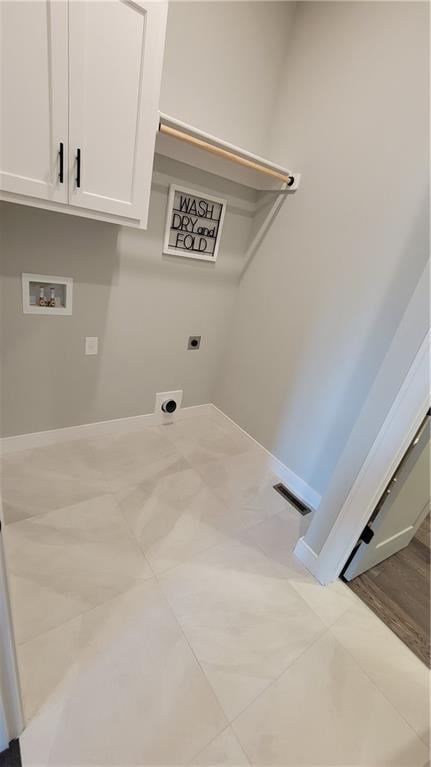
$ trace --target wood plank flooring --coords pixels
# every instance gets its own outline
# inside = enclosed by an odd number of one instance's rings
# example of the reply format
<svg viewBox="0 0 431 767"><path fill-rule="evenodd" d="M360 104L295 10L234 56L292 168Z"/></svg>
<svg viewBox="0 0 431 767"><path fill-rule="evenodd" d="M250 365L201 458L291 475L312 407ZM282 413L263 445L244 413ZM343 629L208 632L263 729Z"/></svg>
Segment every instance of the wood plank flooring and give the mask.
<svg viewBox="0 0 431 767"><path fill-rule="evenodd" d="M410 649L426 664L431 668L430 659L430 515L428 515L409 545L373 568L354 579L346 583Z"/></svg>

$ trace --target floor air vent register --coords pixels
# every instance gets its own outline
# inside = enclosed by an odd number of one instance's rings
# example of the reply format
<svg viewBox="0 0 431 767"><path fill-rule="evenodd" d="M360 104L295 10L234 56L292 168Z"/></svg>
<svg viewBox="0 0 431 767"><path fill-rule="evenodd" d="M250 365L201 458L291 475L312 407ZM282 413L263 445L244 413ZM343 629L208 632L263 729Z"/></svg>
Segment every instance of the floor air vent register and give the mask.
<svg viewBox="0 0 431 767"><path fill-rule="evenodd" d="M300 514L304 516L311 513L312 509L307 506L297 497L282 483L279 483L273 486L274 488L281 496L298 510Z"/></svg>

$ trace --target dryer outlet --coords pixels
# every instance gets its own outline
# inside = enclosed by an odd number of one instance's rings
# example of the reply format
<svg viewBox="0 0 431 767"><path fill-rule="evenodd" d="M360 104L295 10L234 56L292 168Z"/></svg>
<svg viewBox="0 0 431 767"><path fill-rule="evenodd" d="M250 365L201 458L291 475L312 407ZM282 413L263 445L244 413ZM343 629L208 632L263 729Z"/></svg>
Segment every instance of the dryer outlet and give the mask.
<svg viewBox="0 0 431 767"><path fill-rule="evenodd" d="M156 393L155 404L155 408L154 412L162 417L162 422L169 422L175 419L176 415L181 408L183 394L183 390L178 390L174 391L162 392Z"/></svg>

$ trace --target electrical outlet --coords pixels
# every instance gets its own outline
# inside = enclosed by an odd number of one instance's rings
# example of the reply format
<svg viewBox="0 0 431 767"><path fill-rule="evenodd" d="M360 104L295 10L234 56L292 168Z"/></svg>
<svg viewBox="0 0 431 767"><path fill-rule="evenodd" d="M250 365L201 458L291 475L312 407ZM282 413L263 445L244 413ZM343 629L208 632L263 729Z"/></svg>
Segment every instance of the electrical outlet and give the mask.
<svg viewBox="0 0 431 767"><path fill-rule="evenodd" d="M190 336L188 340L187 350L198 350L200 347L201 340L201 336Z"/></svg>
<svg viewBox="0 0 431 767"><path fill-rule="evenodd" d="M85 354L88 355L97 355L98 353L98 337L86 337L85 340Z"/></svg>

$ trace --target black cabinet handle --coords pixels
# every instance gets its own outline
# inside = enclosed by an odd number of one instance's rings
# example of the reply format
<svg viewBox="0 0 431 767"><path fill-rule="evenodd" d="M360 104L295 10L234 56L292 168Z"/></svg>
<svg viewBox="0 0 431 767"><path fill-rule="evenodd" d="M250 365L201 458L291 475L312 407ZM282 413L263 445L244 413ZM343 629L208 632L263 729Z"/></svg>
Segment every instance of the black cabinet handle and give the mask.
<svg viewBox="0 0 431 767"><path fill-rule="evenodd" d="M63 142L60 142L59 147L59 183L63 183L64 179L64 146Z"/></svg>
<svg viewBox="0 0 431 767"><path fill-rule="evenodd" d="M76 163L77 167L76 172L76 187L80 189L81 179L81 152L80 148L77 148L76 157Z"/></svg>

